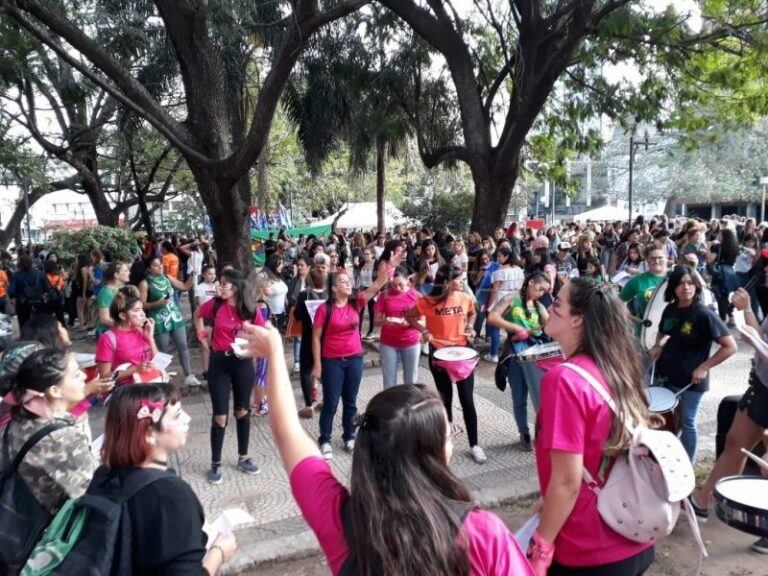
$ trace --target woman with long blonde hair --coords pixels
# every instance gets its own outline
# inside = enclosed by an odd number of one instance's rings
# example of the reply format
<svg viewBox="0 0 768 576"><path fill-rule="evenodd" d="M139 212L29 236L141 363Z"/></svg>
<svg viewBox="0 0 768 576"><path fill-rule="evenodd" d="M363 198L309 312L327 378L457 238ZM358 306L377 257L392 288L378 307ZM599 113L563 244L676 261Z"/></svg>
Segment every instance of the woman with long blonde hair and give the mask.
<svg viewBox="0 0 768 576"><path fill-rule="evenodd" d="M549 312L546 332L559 343L568 362L585 371L610 393L617 407L617 415L612 411L591 384L577 371L562 364L548 371L541 383L541 403L537 414L536 459L542 498L540 521L529 550L529 558L537 576L561 576L577 574L639 576L653 563L654 549L652 544L642 544L625 539L604 522L597 510L597 496L581 478L584 468L595 478L601 479L605 460L627 449L630 438L622 422L627 419L635 425L648 423L649 415L642 385L643 379L629 315L622 301L610 289L576 277L563 287Z"/></svg>

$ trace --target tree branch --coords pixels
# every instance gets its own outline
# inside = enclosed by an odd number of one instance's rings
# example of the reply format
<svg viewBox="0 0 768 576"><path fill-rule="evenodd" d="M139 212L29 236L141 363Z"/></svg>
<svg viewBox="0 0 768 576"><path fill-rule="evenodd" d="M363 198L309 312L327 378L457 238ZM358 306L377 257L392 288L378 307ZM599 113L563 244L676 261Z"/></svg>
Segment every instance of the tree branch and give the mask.
<svg viewBox="0 0 768 576"><path fill-rule="evenodd" d="M211 159L193 148L181 125L168 115L162 107L149 95L141 84L118 62L111 56L103 51L77 27L60 15L46 9L33 1L21 0L17 5L4 0L2 5L6 12L34 37L47 46L61 59L77 70L92 82L106 91L128 108L142 116L183 153L206 165L214 163ZM113 81L117 87L104 80L62 48L48 33L41 29L23 13L28 12L57 35L63 38L76 49L83 54Z"/></svg>

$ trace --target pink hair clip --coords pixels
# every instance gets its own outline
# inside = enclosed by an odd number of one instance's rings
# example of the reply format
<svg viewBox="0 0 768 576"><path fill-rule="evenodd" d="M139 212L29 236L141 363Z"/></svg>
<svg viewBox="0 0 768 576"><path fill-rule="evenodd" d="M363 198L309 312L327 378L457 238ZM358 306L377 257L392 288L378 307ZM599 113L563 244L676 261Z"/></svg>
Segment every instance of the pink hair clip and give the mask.
<svg viewBox="0 0 768 576"><path fill-rule="evenodd" d="M162 416L162 412L164 408L164 404L160 401L156 402L151 402L144 399L141 402L141 407L137 414L137 419L150 418L154 424L155 423L159 422Z"/></svg>

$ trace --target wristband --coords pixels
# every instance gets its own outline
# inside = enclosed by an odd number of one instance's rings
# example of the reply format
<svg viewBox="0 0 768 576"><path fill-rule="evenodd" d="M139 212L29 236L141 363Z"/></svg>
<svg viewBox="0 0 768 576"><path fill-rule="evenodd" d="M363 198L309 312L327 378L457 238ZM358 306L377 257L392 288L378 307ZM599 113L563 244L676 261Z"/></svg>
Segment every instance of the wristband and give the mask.
<svg viewBox="0 0 768 576"><path fill-rule="evenodd" d="M221 556L221 561L220 565L223 565L225 562L225 555L223 550L219 545L215 544L211 546L210 550L214 550L214 549L218 550Z"/></svg>
<svg viewBox="0 0 768 576"><path fill-rule="evenodd" d="M198 340L204 341L203 340L208 340L208 334L207 330L203 329L204 330L198 330L197 333Z"/></svg>

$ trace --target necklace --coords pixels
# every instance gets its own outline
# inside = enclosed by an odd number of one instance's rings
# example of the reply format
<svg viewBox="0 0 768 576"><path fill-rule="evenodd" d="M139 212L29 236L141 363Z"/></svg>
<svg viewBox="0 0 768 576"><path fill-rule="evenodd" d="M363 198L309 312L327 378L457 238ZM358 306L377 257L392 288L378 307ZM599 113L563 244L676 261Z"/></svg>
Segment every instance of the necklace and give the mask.
<svg viewBox="0 0 768 576"><path fill-rule="evenodd" d="M167 461L164 460L152 459L151 462L153 464L164 467L167 467Z"/></svg>

